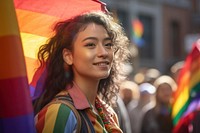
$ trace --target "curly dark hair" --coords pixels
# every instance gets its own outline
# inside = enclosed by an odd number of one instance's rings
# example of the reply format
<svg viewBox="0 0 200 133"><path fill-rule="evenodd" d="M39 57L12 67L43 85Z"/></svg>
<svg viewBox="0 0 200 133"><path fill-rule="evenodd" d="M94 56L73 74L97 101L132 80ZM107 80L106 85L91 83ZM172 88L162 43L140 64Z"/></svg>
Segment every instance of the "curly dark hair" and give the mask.
<svg viewBox="0 0 200 133"><path fill-rule="evenodd" d="M54 28L55 34L49 39L48 43L41 46L38 53L38 58L42 68L46 63L47 74L44 85L44 92L41 101L40 109L53 99L55 95L66 88L66 85L72 85L73 79L73 72L71 66L66 70L64 66L64 62L62 52L64 48L65 48L71 51L73 50L73 41L76 37L77 33L84 29L88 24L93 23L103 26L106 30L111 39L115 49L115 52L113 61L113 65L111 69L110 75L106 78L101 80L98 87L98 94L102 96L103 100L107 103L110 104L111 99L116 96L116 95L119 90L118 82L123 74L121 67L124 62L128 61L129 53L128 47L129 45L129 41L125 34L124 30L120 24L116 23L113 18L110 14L106 14L102 12L88 12L70 19L57 23ZM67 70L68 72L70 76L65 76Z"/></svg>

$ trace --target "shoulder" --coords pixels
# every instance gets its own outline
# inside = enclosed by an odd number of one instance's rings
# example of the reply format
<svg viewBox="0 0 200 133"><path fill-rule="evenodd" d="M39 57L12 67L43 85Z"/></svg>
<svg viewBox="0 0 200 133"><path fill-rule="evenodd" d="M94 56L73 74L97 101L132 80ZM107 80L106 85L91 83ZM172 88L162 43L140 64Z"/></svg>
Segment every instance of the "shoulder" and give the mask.
<svg viewBox="0 0 200 133"><path fill-rule="evenodd" d="M39 132L56 132L63 133L72 132L76 129L77 121L76 117L74 113L70 107L62 103L54 103L45 107L35 116L35 120L36 128L38 131Z"/></svg>

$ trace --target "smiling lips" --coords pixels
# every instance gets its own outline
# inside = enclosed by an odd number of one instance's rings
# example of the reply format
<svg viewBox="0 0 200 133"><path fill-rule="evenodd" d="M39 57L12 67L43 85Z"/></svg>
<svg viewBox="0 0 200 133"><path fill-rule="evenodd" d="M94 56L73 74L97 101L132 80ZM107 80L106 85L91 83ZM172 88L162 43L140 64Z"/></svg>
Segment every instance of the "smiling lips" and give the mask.
<svg viewBox="0 0 200 133"><path fill-rule="evenodd" d="M101 66L108 66L110 63L107 61L104 61L100 62L94 63L94 65Z"/></svg>

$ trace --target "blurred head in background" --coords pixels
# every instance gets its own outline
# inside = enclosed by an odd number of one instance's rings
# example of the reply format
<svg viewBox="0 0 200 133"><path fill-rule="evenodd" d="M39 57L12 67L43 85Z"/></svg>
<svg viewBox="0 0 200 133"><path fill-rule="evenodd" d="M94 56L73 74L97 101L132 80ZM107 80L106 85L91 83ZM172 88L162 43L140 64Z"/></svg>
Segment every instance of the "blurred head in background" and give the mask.
<svg viewBox="0 0 200 133"><path fill-rule="evenodd" d="M175 81L177 84L178 80L178 77L181 70L184 64L184 61L179 61L177 62L171 66L170 70L171 76Z"/></svg>
<svg viewBox="0 0 200 133"><path fill-rule="evenodd" d="M156 88L156 104L163 105L170 105L172 101L173 96L172 98L173 93L176 89L177 87L176 83L171 77L166 75L164 75L160 76L156 81L155 79L154 85Z"/></svg>
<svg viewBox="0 0 200 133"><path fill-rule="evenodd" d="M137 72L139 73L136 73L134 77L134 81L138 84L146 83L147 82L153 84L153 83L161 74L161 73L158 69L154 68L142 68Z"/></svg>
<svg viewBox="0 0 200 133"><path fill-rule="evenodd" d="M156 89L152 84L148 83L143 83L139 85L140 95L139 103L142 107L143 106L149 103L150 102L151 102L153 96L154 96Z"/></svg>
<svg viewBox="0 0 200 133"><path fill-rule="evenodd" d="M120 95L122 99L123 100L125 105L128 105L129 102L133 100L138 100L139 96L139 90L138 86L135 82L126 80L124 81L120 84Z"/></svg>

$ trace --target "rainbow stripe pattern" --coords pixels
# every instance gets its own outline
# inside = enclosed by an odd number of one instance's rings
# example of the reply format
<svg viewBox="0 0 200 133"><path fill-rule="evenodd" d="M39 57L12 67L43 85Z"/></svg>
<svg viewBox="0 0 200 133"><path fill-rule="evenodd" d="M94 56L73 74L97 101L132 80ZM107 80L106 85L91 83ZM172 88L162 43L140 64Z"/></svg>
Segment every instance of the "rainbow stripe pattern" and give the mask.
<svg viewBox="0 0 200 133"><path fill-rule="evenodd" d="M117 115L113 109L105 104L102 100L97 97L95 101L95 105L98 110L99 115L95 112L91 104L90 104L85 96L76 85L71 88L67 90L69 91L63 91L58 95L62 95L63 96L68 94L66 93L69 93L74 103L75 108L78 110L83 111L86 113L94 128L95 132L102 133L120 133L122 132L118 125ZM75 131L78 122L74 113L69 107L64 104L58 103L54 103L45 107L37 114L35 118L36 124L36 128L38 133L71 133ZM86 124L85 127L81 127L87 129Z"/></svg>
<svg viewBox="0 0 200 133"><path fill-rule="evenodd" d="M173 122L175 126L174 132L179 130L177 129L181 127L181 123L183 123L184 119L188 115L197 110L200 108L200 40L199 40L194 43L192 51L190 52L185 61L185 63L180 73L178 81L178 87L175 93L174 97L174 101L172 111Z"/></svg>
<svg viewBox="0 0 200 133"><path fill-rule="evenodd" d="M28 78L29 84L30 85L31 97L34 99L40 95L41 91L40 89L35 89L37 85L37 88L41 88L42 84L41 83L43 79L44 81L44 70L46 69L36 71L36 68L40 67L39 66L39 64L37 60L37 56L38 48L47 41L47 40L52 34L52 29L54 24L58 21L67 19L79 14L82 13L93 10L100 10L105 11L105 3L103 3L98 0L43 0L14 0L20 31L21 35L25 58ZM40 80L39 82L37 81Z"/></svg>
<svg viewBox="0 0 200 133"><path fill-rule="evenodd" d="M18 25L15 11L14 4L12 0L1 0L0 3L0 133L33 133L35 132L33 112L29 90L28 82L27 78L25 62L23 52L21 40Z"/></svg>
<svg viewBox="0 0 200 133"><path fill-rule="evenodd" d="M133 41L136 45L141 46L142 46L144 42L143 41L142 36L144 32L144 30L142 22L138 19L134 19L133 21L132 19L132 27Z"/></svg>

